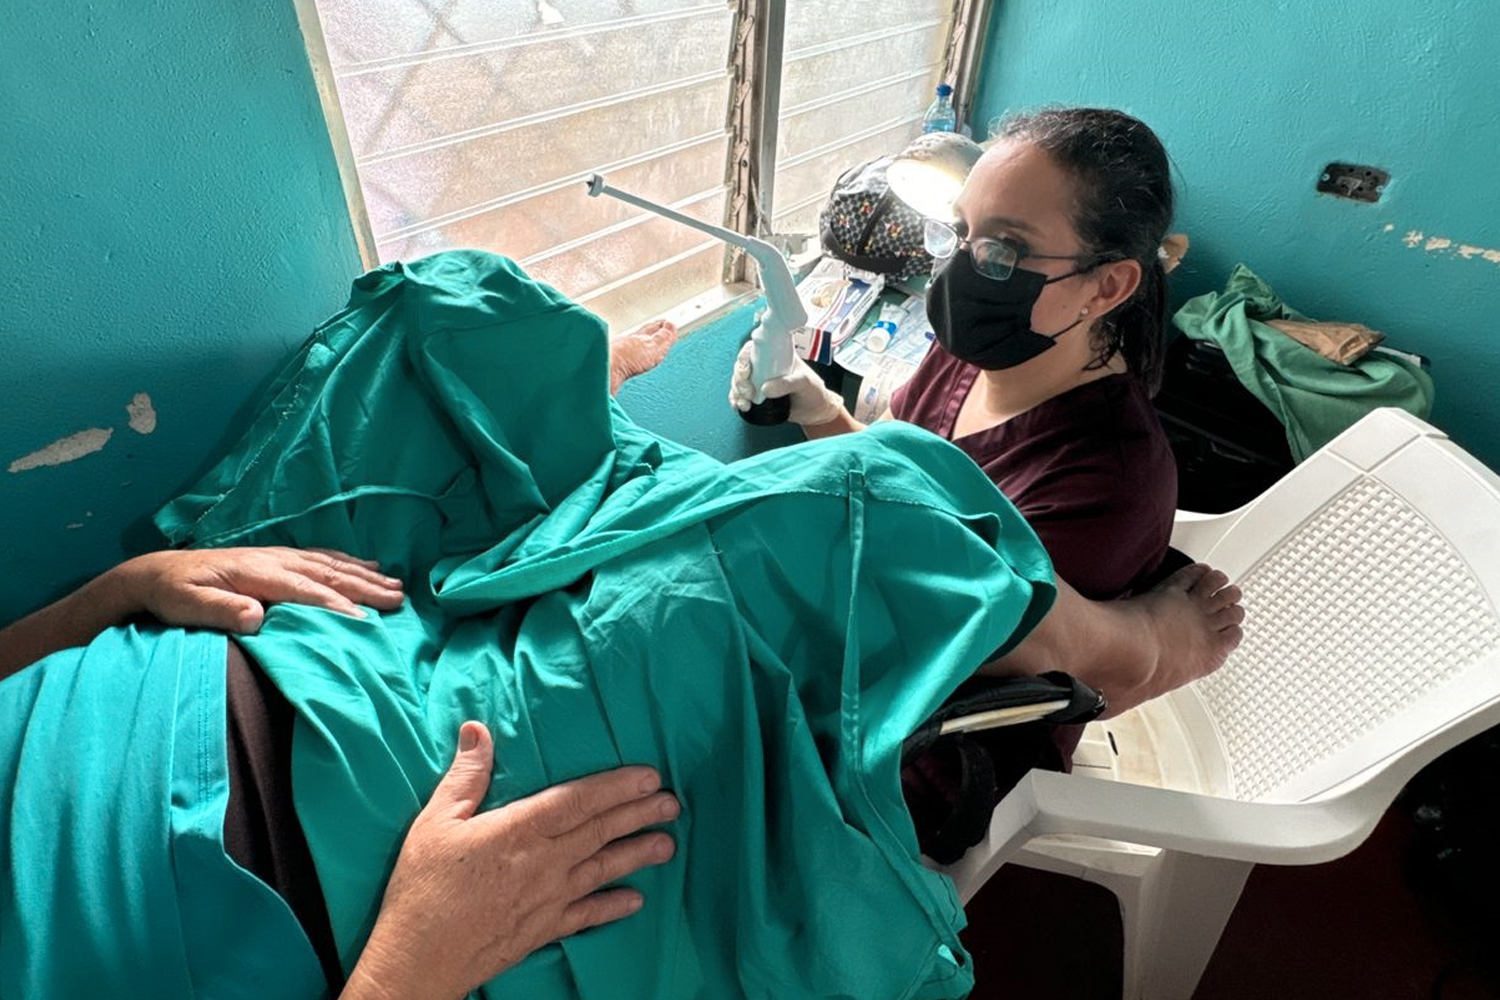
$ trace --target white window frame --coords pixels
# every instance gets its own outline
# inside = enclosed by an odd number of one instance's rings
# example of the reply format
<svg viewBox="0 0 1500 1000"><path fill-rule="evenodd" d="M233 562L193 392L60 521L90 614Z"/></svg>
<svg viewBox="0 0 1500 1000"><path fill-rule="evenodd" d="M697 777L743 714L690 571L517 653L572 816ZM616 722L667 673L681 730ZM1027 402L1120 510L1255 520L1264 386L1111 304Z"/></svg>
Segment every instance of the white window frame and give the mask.
<svg viewBox="0 0 1500 1000"><path fill-rule="evenodd" d="M731 33L731 88L729 162L726 167L730 181L724 223L729 229L766 238L786 250L801 269L809 266L817 257L816 242L805 248L795 236L768 231L774 203L774 181L787 0L735 0L736 14ZM293 0L301 25L337 165L362 266L368 270L380 265L375 236L362 192L352 144L347 129L315 0ZM994 0L954 0L954 14L941 77L953 86L955 107L961 122L969 120L988 20ZM682 328L709 321L760 295L746 254L732 249L727 258L722 284L664 313Z"/></svg>

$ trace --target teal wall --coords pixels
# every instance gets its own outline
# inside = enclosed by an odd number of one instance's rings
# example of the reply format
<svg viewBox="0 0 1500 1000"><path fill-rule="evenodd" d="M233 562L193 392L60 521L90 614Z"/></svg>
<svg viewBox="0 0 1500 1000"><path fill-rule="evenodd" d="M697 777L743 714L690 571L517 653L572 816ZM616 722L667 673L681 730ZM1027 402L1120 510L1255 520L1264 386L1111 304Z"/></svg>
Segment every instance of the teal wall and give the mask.
<svg viewBox="0 0 1500 1000"><path fill-rule="evenodd" d="M195 479L236 436L261 388L315 325L341 305L360 265L329 140L292 0L260 4L145 0L66 4L25 0L7 7L0 45L0 239L9 257L0 299L0 626L123 558L159 545L150 514ZM745 426L726 407L724 379L753 318L746 308L685 338L663 367L627 387L622 401L646 426L727 459L787 438ZM83 431L111 432L103 448L58 465L8 470L49 445ZM158 419L150 434L131 429L126 405L144 392Z"/></svg>
<svg viewBox="0 0 1500 1000"><path fill-rule="evenodd" d="M1500 426L1495 403L1500 387L1500 102L1496 88L1500 11L1492 0L1450 0L1440 3L1376 0L1202 2L1191 0L996 0L976 103L975 130L1007 110L1052 103L1115 106L1141 117L1158 132L1179 170L1179 226L1192 239L1192 250L1173 280L1176 299L1220 287L1234 263L1245 261L1295 308L1319 319L1357 321L1388 333L1390 345L1429 356L1438 393L1433 421L1492 467L1500 468ZM1388 190L1376 204L1355 203L1314 192L1322 167L1335 161L1379 166L1393 175Z"/></svg>
<svg viewBox="0 0 1500 1000"><path fill-rule="evenodd" d="M327 133L293 4L110 0L81 4L21 0L7 5L0 41L0 241L7 258L0 316L0 624L127 555L157 543L147 515L192 479L232 434L248 400L319 320L341 304L360 266ZM114 432L102 450L60 465L10 473L12 463L60 439L91 429ZM149 435L129 429L126 406L139 393L148 394L158 417Z"/></svg>

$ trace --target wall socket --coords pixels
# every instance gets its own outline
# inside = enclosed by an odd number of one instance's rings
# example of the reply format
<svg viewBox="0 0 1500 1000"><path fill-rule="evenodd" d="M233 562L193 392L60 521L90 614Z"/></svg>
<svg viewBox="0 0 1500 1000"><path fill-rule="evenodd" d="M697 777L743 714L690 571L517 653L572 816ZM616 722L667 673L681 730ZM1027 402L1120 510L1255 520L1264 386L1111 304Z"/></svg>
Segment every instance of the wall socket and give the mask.
<svg viewBox="0 0 1500 1000"><path fill-rule="evenodd" d="M1339 163L1330 163L1324 169L1316 185L1316 191L1363 202L1377 202L1391 177L1387 171L1368 166Z"/></svg>

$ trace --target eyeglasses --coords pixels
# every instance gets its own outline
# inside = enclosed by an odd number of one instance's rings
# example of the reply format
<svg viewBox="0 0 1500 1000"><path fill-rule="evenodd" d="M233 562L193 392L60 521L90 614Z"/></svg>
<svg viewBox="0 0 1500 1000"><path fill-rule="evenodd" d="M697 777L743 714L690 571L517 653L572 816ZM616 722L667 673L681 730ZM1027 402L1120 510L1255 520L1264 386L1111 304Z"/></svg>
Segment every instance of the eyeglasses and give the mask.
<svg viewBox="0 0 1500 1000"><path fill-rule="evenodd" d="M1022 245L1004 238L981 238L970 240L961 237L953 227L941 221L929 218L924 221L924 248L936 259L947 259L965 245L969 248L973 268L982 276L997 281L1004 281L1010 278L1020 261L1027 259L1053 259L1091 262L1089 268L1103 261L1098 254L1051 255L1034 253Z"/></svg>

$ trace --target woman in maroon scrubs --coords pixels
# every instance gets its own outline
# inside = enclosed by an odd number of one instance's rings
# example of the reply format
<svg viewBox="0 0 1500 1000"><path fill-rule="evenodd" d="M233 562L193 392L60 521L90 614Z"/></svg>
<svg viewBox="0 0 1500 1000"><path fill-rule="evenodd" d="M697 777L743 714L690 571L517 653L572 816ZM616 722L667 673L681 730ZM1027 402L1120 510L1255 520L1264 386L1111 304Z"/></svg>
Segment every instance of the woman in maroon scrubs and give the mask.
<svg viewBox="0 0 1500 1000"><path fill-rule="evenodd" d="M1167 298L1160 248L1173 214L1168 156L1154 133L1136 118L1106 109L1052 109L1010 119L970 174L954 206L954 222L928 221L926 244L936 260L926 304L937 342L885 416L924 427L968 453L1025 516L1052 556L1060 586L1059 602L1110 601L1111 611L1150 610L1145 619L1164 625L1165 649L1212 645L1216 655L1186 654L1184 661L1200 665L1165 671L1154 658L1125 655L1105 662L1064 661L1041 655L1060 616L1050 614L1027 641L986 671L1022 675L1063 668L1104 693L1114 714L1212 669L1238 641L1241 612L1230 599L1208 629L1173 610L1174 592L1209 589L1235 595L1223 575L1198 566L1184 570L1136 601L1112 601L1145 589L1162 568L1176 507L1176 469L1168 443L1149 401L1160 382ZM801 361L789 376L765 384L767 395L792 397L791 416L812 439L864 429ZM742 353L731 390L731 403L744 409L750 391L747 355Z"/></svg>
<svg viewBox="0 0 1500 1000"><path fill-rule="evenodd" d="M1174 201L1167 155L1155 134L1139 120L1111 109L1049 109L1009 119L973 169L953 207L953 222L927 220L924 242L936 260L926 304L937 342L883 417L914 423L953 443L973 459L1025 517L1053 558L1060 600L1097 611L1144 612L1135 624L1157 632L1158 651L1182 651L1178 663L1128 653L1128 643L1109 641L1120 654L1103 659L1053 656L1067 616L1051 613L1027 640L983 671L1003 676L1063 669L1105 694L1112 715L1216 668L1240 638L1238 594L1218 572L1190 566L1152 590L1163 571L1176 505L1176 463L1149 399L1160 383L1167 298L1161 247L1172 218ZM903 785L924 849L949 861L984 828L959 812L960 764L950 748L935 748L903 769ZM864 429L800 360L791 375L765 384L768 396L791 396L791 417L813 439ZM1050 744L1018 740L1007 729L976 735L992 760L998 794L1033 766L1067 769L1082 727L1058 727ZM1226 595L1209 618L1181 615L1183 595L1205 590ZM750 393L748 355L742 352L729 398L743 410Z"/></svg>

